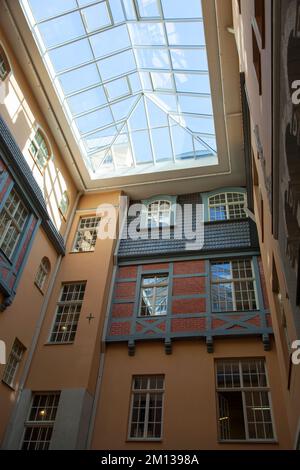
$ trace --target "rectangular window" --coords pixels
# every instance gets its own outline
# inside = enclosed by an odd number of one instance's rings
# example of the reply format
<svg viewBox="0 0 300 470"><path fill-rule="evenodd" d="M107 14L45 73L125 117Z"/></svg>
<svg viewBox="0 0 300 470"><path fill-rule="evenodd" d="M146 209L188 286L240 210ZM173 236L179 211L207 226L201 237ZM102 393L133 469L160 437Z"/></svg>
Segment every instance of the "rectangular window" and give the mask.
<svg viewBox="0 0 300 470"><path fill-rule="evenodd" d="M168 294L168 274L155 274L151 275L146 275L142 277L141 285L140 304L139 316L158 316L167 314Z"/></svg>
<svg viewBox="0 0 300 470"><path fill-rule="evenodd" d="M50 342L59 343L73 342L75 338L78 323L85 292L86 282L82 282L78 283L73 283L63 284L60 296L60 299L57 306L56 316L53 328L50 337Z"/></svg>
<svg viewBox="0 0 300 470"><path fill-rule="evenodd" d="M24 345L16 338L13 344L12 349L8 358L5 368L2 380L9 386L13 387L18 368L23 356L26 349Z"/></svg>
<svg viewBox="0 0 300 470"><path fill-rule="evenodd" d="M33 396L32 403L28 418L25 424L25 430L23 439L22 450L48 450L50 444L60 396L60 392L52 392L50 393L35 393Z"/></svg>
<svg viewBox="0 0 300 470"><path fill-rule="evenodd" d="M28 211L15 190L13 189L10 193L0 213L0 248L5 254L8 258L12 257L23 229L25 225L28 215Z"/></svg>
<svg viewBox="0 0 300 470"><path fill-rule="evenodd" d="M240 360L218 360L216 364L216 382L218 401L218 413L219 435L220 440L274 440L274 434L272 420L272 413L270 401L270 393L268 385L265 363L263 359L246 359Z"/></svg>
<svg viewBox="0 0 300 470"><path fill-rule="evenodd" d="M259 47L257 43L256 35L254 30L252 26L252 43L253 59L253 63L255 70L257 78L259 89L259 95L263 94L262 93L261 71L261 56Z"/></svg>
<svg viewBox="0 0 300 470"><path fill-rule="evenodd" d="M211 283L212 311L217 312L254 310L258 309L258 303L256 298L255 279L253 273L252 263L251 259L236 259L238 260L211 262Z"/></svg>
<svg viewBox="0 0 300 470"><path fill-rule="evenodd" d="M85 252L94 251L96 243L98 231L98 226L100 221L100 217L84 217L80 219L75 241L74 248L74 252Z"/></svg>
<svg viewBox="0 0 300 470"><path fill-rule="evenodd" d="M162 435L162 420L163 404L164 382L164 375L154 375L152 376L137 376L133 377L132 388L131 407L129 429L129 438L131 439L152 440L161 439Z"/></svg>

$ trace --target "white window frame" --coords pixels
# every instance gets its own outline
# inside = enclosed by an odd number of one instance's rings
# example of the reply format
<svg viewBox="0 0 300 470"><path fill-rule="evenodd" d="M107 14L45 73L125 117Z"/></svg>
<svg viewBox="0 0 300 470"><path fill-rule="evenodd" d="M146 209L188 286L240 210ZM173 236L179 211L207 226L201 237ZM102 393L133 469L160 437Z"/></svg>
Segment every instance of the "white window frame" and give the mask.
<svg viewBox="0 0 300 470"><path fill-rule="evenodd" d="M22 437L21 449L23 449L25 438L26 432L28 428L35 428L39 429L39 435L41 430L45 428L51 428L51 436L49 442L47 449L41 449L44 450L48 450L51 443L56 416L59 405L60 395L61 391L50 392L39 392L33 393L29 410L24 426L23 439ZM55 414L54 419L49 420L43 419L39 420L33 419L35 420L30 420L30 416L33 408L34 401L37 396L41 397L42 396L48 396L46 397L55 396L59 396L57 406L52 406L51 409L52 411L55 407ZM33 441L36 442L47 442L49 441ZM27 442L32 442L31 440ZM38 449L33 449L36 450Z"/></svg>
<svg viewBox="0 0 300 470"><path fill-rule="evenodd" d="M29 147L29 152L33 159L35 164L39 170L42 174L44 173L49 161L51 157L51 150L49 144L45 135L41 128L36 128L34 135L30 142ZM40 154L45 161L43 165L39 159ZM37 140L37 134L39 134L42 140L40 143ZM47 151L47 155L43 148L43 144Z"/></svg>
<svg viewBox="0 0 300 470"><path fill-rule="evenodd" d="M6 221L5 227L2 235L0 238L0 250L10 259L13 257L15 250L23 230L26 225L28 218L29 213L25 205L17 192L13 188L9 194L0 213L0 223L3 216L6 216L9 220ZM3 244L6 240L6 237L9 231L9 230L13 226L15 235L16 234L13 245L9 252L6 252L3 248ZM19 207L25 215L24 219L21 225L14 219L18 213ZM11 203L11 201L16 199L16 204L14 205L12 213L8 209ZM5 247L8 247L7 243Z"/></svg>
<svg viewBox="0 0 300 470"><path fill-rule="evenodd" d="M42 292L44 288L48 277L50 272L51 267L49 259L47 257L43 257L38 268L35 279L35 283L38 288L39 288Z"/></svg>
<svg viewBox="0 0 300 470"><path fill-rule="evenodd" d="M211 298L212 308L213 313L220 313L233 312L256 311L260 309L259 305L257 289L257 280L255 274L252 258L241 258L243 259L236 258L238 259L217 260L211 261L210 266L210 270L213 264L230 263L230 268L231 278L227 279L213 280L212 270L210 274ZM237 309L236 293L235 282L252 282L255 297L256 309ZM213 310L213 285L219 284L226 284L231 285L232 299L233 309L223 310ZM251 264L252 276L251 278L233 278L232 261L250 261Z"/></svg>
<svg viewBox="0 0 300 470"><path fill-rule="evenodd" d="M164 412L164 406L165 384L165 376L162 374L152 374L148 375L134 375L132 378L131 391L130 410L128 428L128 432L127 439L131 441L161 441L163 434ZM146 394L146 404L144 426L144 430L143 437L132 437L131 432L134 398L136 394ZM149 422L150 394L157 394L161 395L162 406L160 428L160 437L147 437L148 428ZM162 378L163 382L163 387L158 389L156 388L154 389L148 388L148 385L152 377L158 377ZM135 379L140 377L147 379L147 384L147 388L143 389L134 389L134 383Z"/></svg>
<svg viewBox="0 0 300 470"><path fill-rule="evenodd" d="M94 252L97 240L98 230L98 226L100 222L101 218L95 215L91 215L87 216L84 216L80 217L77 228L72 251L75 253L81 253ZM94 241L94 237L95 233L92 233L91 241L90 244L90 248L86 250L80 250L77 246L80 241L80 239L84 242L85 238L84 232L96 232L96 237ZM94 220L96 221L96 225L91 227L85 227L84 224L86 220Z"/></svg>
<svg viewBox="0 0 300 470"><path fill-rule="evenodd" d="M66 190L62 193L60 202L59 207L59 209L63 217L66 217L67 213L68 213L69 205L70 204L68 192ZM64 206L65 203L65 208Z"/></svg>
<svg viewBox="0 0 300 470"><path fill-rule="evenodd" d="M86 285L86 281L79 281L77 282L63 283L61 287L59 298L56 309L48 341L49 344L73 344L75 340L82 308L84 300ZM83 299L67 300L61 300L65 292L64 288L67 288L72 285L84 286L83 295ZM75 311L71 312L69 310L65 312L59 312L61 307L68 307L70 306L74 306L79 308L79 312ZM67 315L67 320L65 321L57 320L63 315ZM58 340L58 336L60 332L59 328L63 329L62 330L62 335L60 340ZM73 332L73 327L75 324L74 338L70 339ZM57 335L55 339L51 339L53 335ZM68 331L68 326L71 325L70 331ZM54 331L56 326L57 326L57 331ZM81 289L78 291L81 292Z"/></svg>
<svg viewBox="0 0 300 470"><path fill-rule="evenodd" d="M243 442L247 441L252 442L273 442L277 440L276 433L274 416L271 395L267 370L266 366L266 362L264 358L250 358L238 359L218 359L215 364L215 377L216 385L217 405L218 431L219 441L224 442ZM220 422L221 412L219 402L219 397L221 393L225 393L228 392L240 392L242 398L245 439L225 439L221 437L220 428ZM273 438L257 438L259 437L251 438L249 436L249 425L247 413L246 398L246 393L251 392L262 392L267 393L269 405L268 409L270 412L273 435ZM266 386L244 386L243 378L242 363L253 361L262 361L264 365L265 376L266 380ZM239 372L240 386L232 387L218 387L217 370L217 365L220 363L228 364L231 363L239 363Z"/></svg>
<svg viewBox="0 0 300 470"><path fill-rule="evenodd" d="M156 273L150 274L152 273L145 274L141 276L140 291L140 295L138 315L139 318L154 318L166 316L168 312L169 296L169 271L164 273ZM153 296L151 296L152 301L150 307L155 308L157 295L157 288L163 287L167 287L166 301L166 313L147 315L141 315L142 310L143 294L143 289L149 288L153 289ZM163 283L159 283L157 282L153 284L149 285L143 283L144 279L155 278L159 278L161 277L165 277L168 279Z"/></svg>
<svg viewBox="0 0 300 470"><path fill-rule="evenodd" d="M233 220L243 218L247 218L246 205L246 193L237 191L226 191L228 192L217 193L219 194L214 194L208 197L208 221L212 221ZM230 217L230 207L237 205L239 205L243 203L242 201L228 201L228 194L234 194L243 195L244 201L244 211L245 215L241 217ZM225 206L226 213L226 217L223 219L211 219L211 216L210 209L219 207L221 206ZM218 196L225 196L225 201L224 203L218 202L220 203L211 203L211 200Z"/></svg>
<svg viewBox="0 0 300 470"><path fill-rule="evenodd" d="M165 199L156 199L158 200L151 201L147 206L147 227L151 227L158 228L162 227L171 226L172 224L172 203L169 201ZM160 214L162 213L168 213L168 221L164 222L160 222ZM168 204L170 209L166 210L162 210L160 206L164 204ZM153 219L153 214L155 214L159 224L155 224L152 222L156 219ZM157 211L152 211L151 208L152 205L157 205Z"/></svg>
<svg viewBox="0 0 300 470"><path fill-rule="evenodd" d="M2 381L10 387L14 389L14 384L15 380L19 367L21 361L27 348L16 338L15 339L7 361L3 374Z"/></svg>

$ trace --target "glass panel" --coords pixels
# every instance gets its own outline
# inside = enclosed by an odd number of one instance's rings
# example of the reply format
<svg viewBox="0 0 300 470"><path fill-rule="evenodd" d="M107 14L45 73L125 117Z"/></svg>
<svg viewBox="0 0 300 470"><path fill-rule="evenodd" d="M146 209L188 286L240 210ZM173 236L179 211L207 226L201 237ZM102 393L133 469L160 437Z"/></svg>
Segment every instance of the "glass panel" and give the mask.
<svg viewBox="0 0 300 470"><path fill-rule="evenodd" d="M114 23L116 23L124 21L125 19L121 3L121 0L109 0L109 3L114 21Z"/></svg>
<svg viewBox="0 0 300 470"><path fill-rule="evenodd" d="M73 13L59 17L41 24L40 24L38 28L44 41L45 45L49 48L59 44L79 37L85 35L85 30L82 22L81 17L79 12L73 12Z"/></svg>
<svg viewBox="0 0 300 470"><path fill-rule="evenodd" d="M97 68L95 64L91 64L84 67L63 74L59 76L59 80L63 89L63 90L66 95L71 93L91 86L99 83L100 79L99 74Z"/></svg>
<svg viewBox="0 0 300 470"><path fill-rule="evenodd" d="M130 113L133 107L137 101L139 99L136 97L131 97L111 105L111 110L115 120L119 121L127 117Z"/></svg>
<svg viewBox="0 0 300 470"><path fill-rule="evenodd" d="M132 93L136 93L142 90L142 87L140 77L138 73L132 73L134 74L130 74L128 78L129 78L130 85L131 87Z"/></svg>
<svg viewBox="0 0 300 470"><path fill-rule="evenodd" d="M168 126L168 121L167 114L163 111L155 104L150 100L146 98L146 102L150 124L150 127L161 127Z"/></svg>
<svg viewBox="0 0 300 470"><path fill-rule="evenodd" d="M114 100L123 96L127 96L130 92L128 84L126 78L121 78L108 83L105 86L106 89L110 100Z"/></svg>
<svg viewBox="0 0 300 470"><path fill-rule="evenodd" d="M203 156L212 155L213 153L213 151L206 146L201 142L196 139L193 139L194 143L195 153L195 157L199 157ZM205 140L204 141L206 144Z"/></svg>
<svg viewBox="0 0 300 470"><path fill-rule="evenodd" d="M154 90L167 90L174 91L173 78L171 73L158 73L152 72L151 75Z"/></svg>
<svg viewBox="0 0 300 470"><path fill-rule="evenodd" d="M173 156L172 148L170 139L169 128L157 128L151 130L153 145L157 161L166 160L172 160Z"/></svg>
<svg viewBox="0 0 300 470"><path fill-rule="evenodd" d="M93 55L87 39L83 39L67 45L60 47L51 51L48 53L51 61L56 72L59 72L79 65L89 61L93 59Z"/></svg>
<svg viewBox="0 0 300 470"><path fill-rule="evenodd" d="M117 128L114 126L103 130L90 135L87 137L83 138L83 141L85 145L88 152L91 152L108 146L111 144L117 133Z"/></svg>
<svg viewBox="0 0 300 470"><path fill-rule="evenodd" d="M96 58L100 58L104 56L118 51L119 50L125 49L130 47L130 41L126 26L122 25L95 35L90 37L92 48Z"/></svg>
<svg viewBox="0 0 300 470"><path fill-rule="evenodd" d="M208 74L190 74L176 73L174 74L176 85L177 91L181 92L192 93L210 93L210 85L209 78Z"/></svg>
<svg viewBox="0 0 300 470"><path fill-rule="evenodd" d="M112 146L112 151L114 159L116 166L120 168L125 167L131 167L133 164L133 159L129 140L128 133L123 133L116 139L114 146ZM128 132L126 125L123 132Z"/></svg>
<svg viewBox="0 0 300 470"><path fill-rule="evenodd" d="M200 71L204 71L208 70L207 56L206 49L170 49L171 58L172 60L173 69L191 70Z"/></svg>
<svg viewBox="0 0 300 470"><path fill-rule="evenodd" d="M102 2L104 3L97 4L83 10L82 9L82 13L86 26L88 32L92 32L98 29L104 28L106 26L111 25L111 20L108 11L106 2Z"/></svg>
<svg viewBox="0 0 300 470"><path fill-rule="evenodd" d="M93 130L112 123L113 119L109 108L105 108L100 110L99 110L76 119L77 126L80 132L83 133L89 132Z"/></svg>
<svg viewBox="0 0 300 470"><path fill-rule="evenodd" d="M76 0L63 0L65 1L57 0L51 0L51 2L43 2L43 6L41 9L41 0L29 0L30 7L35 18L37 22L38 21L60 14L77 7Z"/></svg>
<svg viewBox="0 0 300 470"><path fill-rule="evenodd" d="M120 53L106 59L104 59L98 62L98 66L103 81L126 73L132 71L136 69L136 65L133 52L130 50Z"/></svg>
<svg viewBox="0 0 300 470"><path fill-rule="evenodd" d="M177 159L194 158L193 138L186 130L179 125L174 122L171 118L170 120L171 130L173 145L175 153Z"/></svg>
<svg viewBox="0 0 300 470"><path fill-rule="evenodd" d="M135 20L136 18L135 10L133 2L133 0L123 0L124 9L125 9L126 18L129 20Z"/></svg>
<svg viewBox="0 0 300 470"><path fill-rule="evenodd" d="M179 45L186 46L184 45L197 46L205 46L205 41L203 23L201 22L183 23L185 22L167 22L166 25L169 43L171 45Z"/></svg>
<svg viewBox="0 0 300 470"><path fill-rule="evenodd" d="M193 18L202 17L201 0L189 0L185 2L182 0L162 0L162 5L164 16L167 19Z"/></svg>
<svg viewBox="0 0 300 470"><path fill-rule="evenodd" d="M135 52L136 59L139 67L142 68L167 69L171 68L170 67L169 55L167 51L163 49L150 49L145 48L141 49L136 49Z"/></svg>
<svg viewBox="0 0 300 470"><path fill-rule="evenodd" d="M133 45L145 46L156 45L165 45L166 43L162 24L158 23L147 23L144 22L140 23L131 23L128 25L131 38Z"/></svg>
<svg viewBox="0 0 300 470"><path fill-rule="evenodd" d="M129 120L129 126L131 130L136 130L147 129L147 121L143 99L141 99L138 104L134 111Z"/></svg>
<svg viewBox="0 0 300 470"><path fill-rule="evenodd" d="M212 114L212 107L211 96L207 97L187 96L179 95L178 99L179 103L179 110L183 113L208 114Z"/></svg>
<svg viewBox="0 0 300 470"><path fill-rule="evenodd" d="M99 87L91 89L85 92L80 93L71 97L67 100L70 107L71 111L74 115L87 111L100 106L106 104L107 102L103 89L103 87Z"/></svg>
<svg viewBox="0 0 300 470"><path fill-rule="evenodd" d="M148 132L143 130L144 131L136 131L131 133L136 162L139 163L143 163L152 162L153 160L152 153L149 136Z"/></svg>
<svg viewBox="0 0 300 470"><path fill-rule="evenodd" d="M187 116L183 119L185 119L185 125L192 131L198 133L203 133L214 134L214 122L213 118L205 117L193 117Z"/></svg>
<svg viewBox="0 0 300 470"><path fill-rule="evenodd" d="M160 14L158 6L158 0L137 0L138 7L139 9L139 13L142 18L150 17L154 18L155 17L160 17Z"/></svg>

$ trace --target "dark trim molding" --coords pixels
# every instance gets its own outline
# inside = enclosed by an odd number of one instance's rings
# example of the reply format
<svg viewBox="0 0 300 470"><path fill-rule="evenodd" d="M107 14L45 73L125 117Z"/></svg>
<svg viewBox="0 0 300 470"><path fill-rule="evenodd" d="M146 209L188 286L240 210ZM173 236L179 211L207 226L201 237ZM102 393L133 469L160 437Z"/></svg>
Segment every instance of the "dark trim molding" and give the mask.
<svg viewBox="0 0 300 470"><path fill-rule="evenodd" d="M49 216L42 192L31 172L31 171L23 155L10 131L2 117L0 115L0 149L1 155L16 185L21 191L26 193L27 198L36 214L41 221L41 225L58 253L61 255L65 255L65 246L63 238L54 225Z"/></svg>

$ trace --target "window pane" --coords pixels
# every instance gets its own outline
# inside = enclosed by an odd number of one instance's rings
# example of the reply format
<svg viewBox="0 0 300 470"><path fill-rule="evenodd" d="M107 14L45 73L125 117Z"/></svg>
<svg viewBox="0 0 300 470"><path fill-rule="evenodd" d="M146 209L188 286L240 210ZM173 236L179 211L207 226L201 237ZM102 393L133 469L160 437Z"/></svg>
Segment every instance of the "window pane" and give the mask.
<svg viewBox="0 0 300 470"><path fill-rule="evenodd" d="M189 0L185 2L181 0L162 0L162 5L163 9L164 17L168 19L193 18L202 17L201 5L201 1L197 0Z"/></svg>
<svg viewBox="0 0 300 470"><path fill-rule="evenodd" d="M98 29L104 28L106 26L111 25L111 20L108 11L106 2L102 2L104 3L97 4L83 10L82 9L82 13L88 32L92 32Z"/></svg>
<svg viewBox="0 0 300 470"><path fill-rule="evenodd" d="M166 43L162 24L158 23L149 23L144 22L140 23L132 23L128 24L130 34L133 45L143 46L160 45L165 45Z"/></svg>
<svg viewBox="0 0 300 470"><path fill-rule="evenodd" d="M130 47L130 41L127 30L126 25L122 25L103 32L90 37L92 48L96 58L100 58L104 56Z"/></svg>
<svg viewBox="0 0 300 470"><path fill-rule="evenodd" d="M201 22L183 23L185 22L167 22L166 25L169 43L172 46L180 45L185 46L185 45L198 46L205 46L205 41L203 23Z"/></svg>
<svg viewBox="0 0 300 470"><path fill-rule="evenodd" d="M79 37L85 35L85 30L82 22L81 17L79 12L73 12L73 13L59 17L44 23L40 24L38 28L44 40L46 47L49 48L59 44Z"/></svg>

